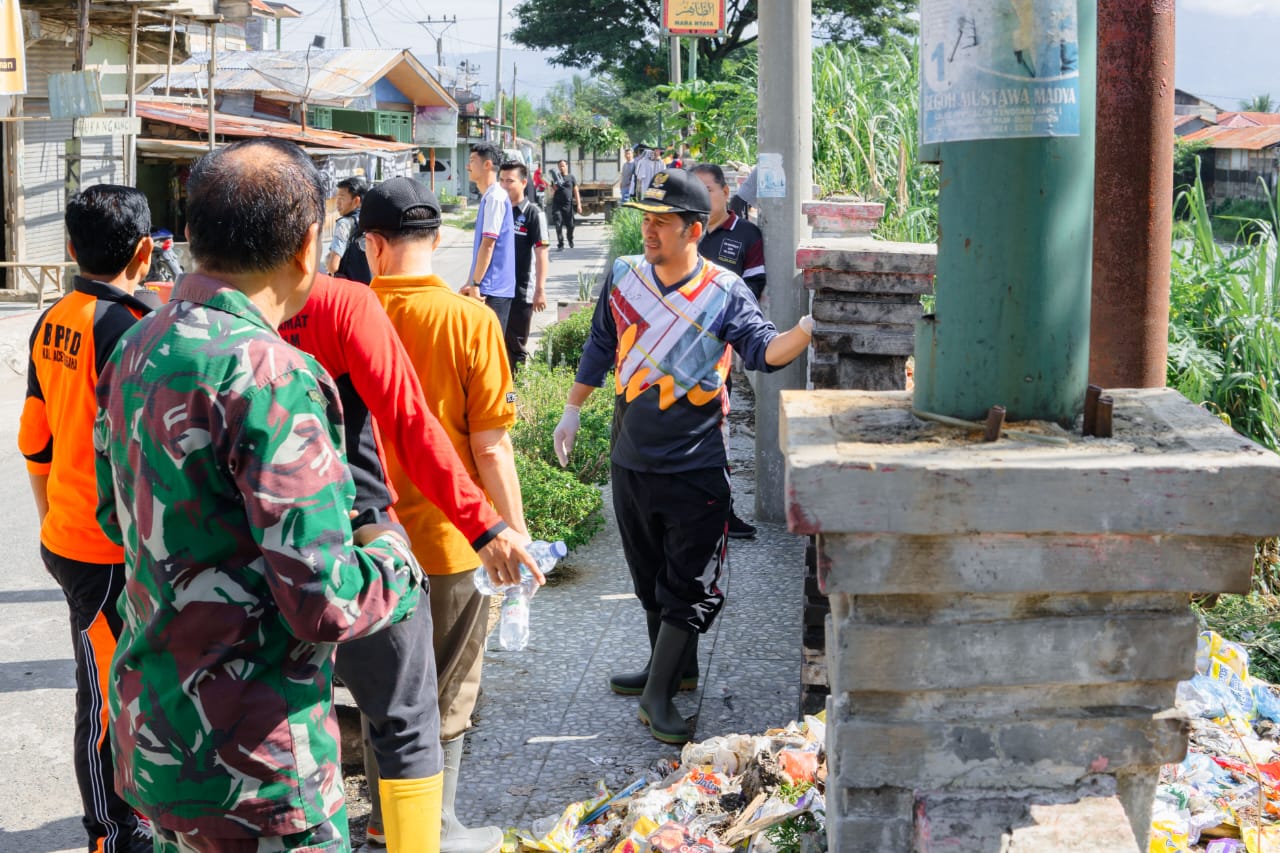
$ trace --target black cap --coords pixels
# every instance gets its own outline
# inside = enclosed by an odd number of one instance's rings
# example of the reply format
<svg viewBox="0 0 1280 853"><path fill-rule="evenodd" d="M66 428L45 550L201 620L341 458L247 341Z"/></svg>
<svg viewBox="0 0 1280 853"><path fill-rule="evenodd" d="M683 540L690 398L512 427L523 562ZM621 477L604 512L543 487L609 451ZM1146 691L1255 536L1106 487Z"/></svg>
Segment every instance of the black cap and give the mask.
<svg viewBox="0 0 1280 853"><path fill-rule="evenodd" d="M407 177L398 177L386 181L371 189L364 195L360 210L360 229L364 232L396 233L406 231L440 227L442 223L440 204L435 195L425 184ZM405 216L408 212L420 208L426 208L429 214L424 218L417 218L406 221Z"/></svg>
<svg viewBox="0 0 1280 853"><path fill-rule="evenodd" d="M701 214L710 214L711 208L709 193L700 179L684 170L676 168L663 171L656 174L640 199L626 202L624 206L635 208L646 212L659 213L687 212Z"/></svg>

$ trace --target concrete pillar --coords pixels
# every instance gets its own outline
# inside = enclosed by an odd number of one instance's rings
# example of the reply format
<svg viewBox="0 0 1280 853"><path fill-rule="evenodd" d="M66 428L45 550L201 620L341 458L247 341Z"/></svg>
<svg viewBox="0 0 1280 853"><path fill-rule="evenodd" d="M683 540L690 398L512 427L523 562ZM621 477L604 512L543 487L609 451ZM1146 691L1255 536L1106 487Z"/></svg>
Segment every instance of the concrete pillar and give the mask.
<svg viewBox="0 0 1280 853"><path fill-rule="evenodd" d="M857 850L873 837L885 853L977 853L996 849L1144 851L1157 768L1184 757L1186 722L1171 712L1178 682L1194 674L1196 621L1188 606L1188 593L1249 590L1255 540L1280 531L1280 457L1239 436L1211 414L1168 389L1115 389L1115 437L1104 440L1071 435L1044 421L1017 424L1042 440L1013 436L985 444L981 432L915 419L907 392L785 392L782 397L790 529L817 537L819 578L832 603L826 644L831 693L827 707L828 827L831 850ZM1036 846L1025 831L1039 810L1064 827L1086 827L1098 846ZM1104 832L1081 814L1121 821Z"/></svg>
<svg viewBox="0 0 1280 853"><path fill-rule="evenodd" d="M1098 7L1098 56L1099 68L1097 150L1095 186L1093 278L1089 370L1090 382L1107 387L1163 387L1166 381L1172 225L1173 159L1171 132L1174 109L1175 0L1109 0Z"/></svg>
<svg viewBox="0 0 1280 853"><path fill-rule="evenodd" d="M795 264L795 249L808 232L801 206L812 194L812 137L811 0L759 0L759 66L769 72L759 74L759 150L762 161L771 155L780 157L786 192L780 197L773 196L765 181L758 181L761 224L765 239L767 286L766 313L781 330L791 328L808 310L809 298ZM778 443L779 391L806 387L806 360L803 356L784 369L760 376L755 389L756 518L768 521L782 521L784 513L783 460Z"/></svg>

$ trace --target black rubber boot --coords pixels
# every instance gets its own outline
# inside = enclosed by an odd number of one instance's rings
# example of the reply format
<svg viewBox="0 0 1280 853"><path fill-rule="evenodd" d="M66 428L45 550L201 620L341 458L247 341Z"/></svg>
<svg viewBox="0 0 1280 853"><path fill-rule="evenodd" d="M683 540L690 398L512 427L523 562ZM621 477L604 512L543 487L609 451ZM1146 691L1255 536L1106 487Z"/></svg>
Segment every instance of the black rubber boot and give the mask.
<svg viewBox="0 0 1280 853"><path fill-rule="evenodd" d="M695 641L697 633L663 622L660 628L651 658L649 678L640 700L638 716L641 721L649 726L652 735L661 742L672 744L682 744L690 741L691 733L686 722L672 701L677 691L682 667L686 660L689 645Z"/></svg>
<svg viewBox="0 0 1280 853"><path fill-rule="evenodd" d="M468 828L457 819L454 809L459 770L463 747L463 735L443 743L444 759L441 832L438 850L442 853L498 853L503 841L503 831L497 827L486 827Z"/></svg>
<svg viewBox="0 0 1280 853"><path fill-rule="evenodd" d="M615 693L621 695L642 695L649 676L650 663L648 661L641 671L610 676L609 687ZM699 672L697 654L697 635L695 635L681 670L681 678L678 689L682 691L696 690L698 684ZM646 611L646 615L651 653L656 641L661 619L660 613Z"/></svg>

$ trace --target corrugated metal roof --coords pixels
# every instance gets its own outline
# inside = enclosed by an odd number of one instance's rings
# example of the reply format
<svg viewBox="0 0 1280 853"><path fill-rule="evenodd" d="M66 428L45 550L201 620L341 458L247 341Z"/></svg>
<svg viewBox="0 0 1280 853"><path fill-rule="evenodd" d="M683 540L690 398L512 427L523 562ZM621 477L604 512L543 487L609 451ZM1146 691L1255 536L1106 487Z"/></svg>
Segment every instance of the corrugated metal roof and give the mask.
<svg viewBox="0 0 1280 853"><path fill-rule="evenodd" d="M301 126L291 123L219 113L215 113L215 132L219 135L244 138L267 137L291 140L308 147L370 151L397 152L416 150L417 145L376 139L335 131L309 128L304 132ZM195 107L140 100L136 103L136 114L146 120L167 123L199 131L208 130L208 111Z"/></svg>
<svg viewBox="0 0 1280 853"><path fill-rule="evenodd" d="M1255 112L1235 111L1237 112L1226 112L1218 114L1218 124L1224 127L1236 128L1280 125L1280 114Z"/></svg>
<svg viewBox="0 0 1280 853"><path fill-rule="evenodd" d="M456 102L409 50L399 49L349 49L343 48L294 51L219 51L217 58L216 91L260 93L281 100L299 102L305 94L308 103L344 106L369 94L378 81L385 78L416 105L456 107ZM208 52L203 52L174 68L167 85L176 90L203 91L207 89ZM158 92L166 87L163 77L152 86Z"/></svg>
<svg viewBox="0 0 1280 853"><path fill-rule="evenodd" d="M1201 115L1175 115L1173 126L1175 129L1193 121L1206 121Z"/></svg>
<svg viewBox="0 0 1280 853"><path fill-rule="evenodd" d="M1183 140L1207 142L1209 147L1215 149L1262 150L1280 144L1280 125L1251 126L1241 127L1226 127L1220 125L1207 127L1184 136Z"/></svg>

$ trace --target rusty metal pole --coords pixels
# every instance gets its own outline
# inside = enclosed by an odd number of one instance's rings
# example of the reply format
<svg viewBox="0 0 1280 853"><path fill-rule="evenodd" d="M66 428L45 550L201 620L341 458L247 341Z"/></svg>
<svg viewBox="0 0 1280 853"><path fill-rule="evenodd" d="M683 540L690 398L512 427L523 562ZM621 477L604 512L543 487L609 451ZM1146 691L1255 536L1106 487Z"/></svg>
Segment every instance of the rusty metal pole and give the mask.
<svg viewBox="0 0 1280 853"><path fill-rule="evenodd" d="M1175 0L1110 0L1098 4L1098 83L1092 310L1089 382L1106 387L1164 387L1166 378L1172 228Z"/></svg>

